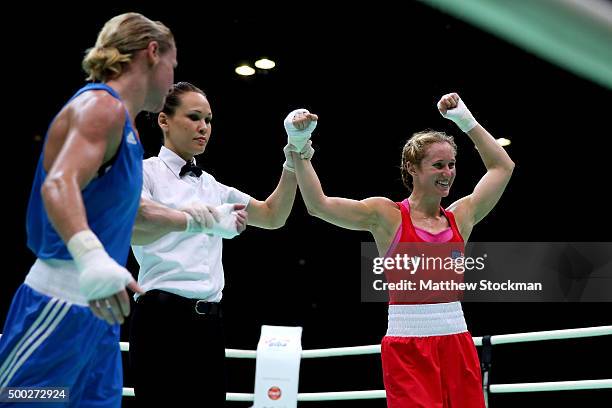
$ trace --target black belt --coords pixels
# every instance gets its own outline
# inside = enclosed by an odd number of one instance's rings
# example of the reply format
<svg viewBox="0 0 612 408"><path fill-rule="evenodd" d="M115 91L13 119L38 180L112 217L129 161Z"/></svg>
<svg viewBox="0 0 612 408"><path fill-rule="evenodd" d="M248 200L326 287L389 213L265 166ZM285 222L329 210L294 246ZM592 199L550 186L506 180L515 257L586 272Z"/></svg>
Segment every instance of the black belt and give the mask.
<svg viewBox="0 0 612 408"><path fill-rule="evenodd" d="M147 291L144 295L141 295L136 302L143 304L150 302L167 305L173 307L193 311L197 314L218 317L222 317L222 312L220 303L210 302L203 300L186 298L181 296L160 290L155 289Z"/></svg>

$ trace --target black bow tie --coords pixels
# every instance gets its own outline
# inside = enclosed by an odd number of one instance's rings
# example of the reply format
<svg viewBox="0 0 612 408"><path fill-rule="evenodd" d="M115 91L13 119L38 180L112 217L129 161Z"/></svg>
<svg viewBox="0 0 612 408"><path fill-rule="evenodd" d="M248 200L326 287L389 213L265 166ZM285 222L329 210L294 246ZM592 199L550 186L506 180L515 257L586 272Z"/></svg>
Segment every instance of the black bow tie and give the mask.
<svg viewBox="0 0 612 408"><path fill-rule="evenodd" d="M179 175L181 177L186 174L190 174L190 173L196 177L200 177L203 171L203 170L195 165L192 161L188 161L181 169Z"/></svg>

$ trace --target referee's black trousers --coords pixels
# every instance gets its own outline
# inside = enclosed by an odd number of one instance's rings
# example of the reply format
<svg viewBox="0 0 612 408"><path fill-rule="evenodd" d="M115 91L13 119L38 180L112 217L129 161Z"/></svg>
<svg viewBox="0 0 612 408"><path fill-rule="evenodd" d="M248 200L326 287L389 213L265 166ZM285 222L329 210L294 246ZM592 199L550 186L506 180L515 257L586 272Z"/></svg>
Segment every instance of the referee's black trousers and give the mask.
<svg viewBox="0 0 612 408"><path fill-rule="evenodd" d="M224 406L226 389L225 356L225 344L220 305L201 302L196 305L195 301L162 291L152 290L139 298L131 317L129 362L130 360L130 377L134 387L137 407L184 407L191 406L220 408Z"/></svg>

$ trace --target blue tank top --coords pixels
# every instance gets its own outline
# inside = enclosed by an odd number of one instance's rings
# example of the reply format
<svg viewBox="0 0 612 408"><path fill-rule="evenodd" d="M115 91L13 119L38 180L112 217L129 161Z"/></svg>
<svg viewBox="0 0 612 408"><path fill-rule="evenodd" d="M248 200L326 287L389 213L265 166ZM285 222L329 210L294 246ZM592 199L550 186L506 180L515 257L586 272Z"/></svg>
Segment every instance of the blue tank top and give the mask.
<svg viewBox="0 0 612 408"><path fill-rule="evenodd" d="M111 257L122 265L126 265L133 227L140 200L143 176L142 164L144 150L132 127L129 115L126 109L126 117L121 142L110 167L91 181L81 193L86 211L87 220L90 228L98 237ZM47 215L42 199L41 188L47 174L43 166L44 148L39 159L29 200L26 223L28 247L41 259L72 259L65 244L52 225ZM96 83L87 85L78 90L68 103L84 92L92 90L105 90L117 99L121 100L118 94L111 88L105 84Z"/></svg>

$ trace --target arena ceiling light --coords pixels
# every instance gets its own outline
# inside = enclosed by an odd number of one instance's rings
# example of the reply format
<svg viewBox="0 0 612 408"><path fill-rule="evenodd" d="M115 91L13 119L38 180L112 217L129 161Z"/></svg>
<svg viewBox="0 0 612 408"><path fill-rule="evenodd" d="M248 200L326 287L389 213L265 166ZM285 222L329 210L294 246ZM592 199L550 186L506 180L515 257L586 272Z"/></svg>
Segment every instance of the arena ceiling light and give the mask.
<svg viewBox="0 0 612 408"><path fill-rule="evenodd" d="M239 75L244 76L250 76L254 74L255 74L255 69L254 69L248 65L244 64L239 66L235 68L235 72Z"/></svg>
<svg viewBox="0 0 612 408"><path fill-rule="evenodd" d="M255 62L255 66L260 69L268 70L274 68L276 64L275 63L275 62L269 59L265 58L261 58Z"/></svg>

